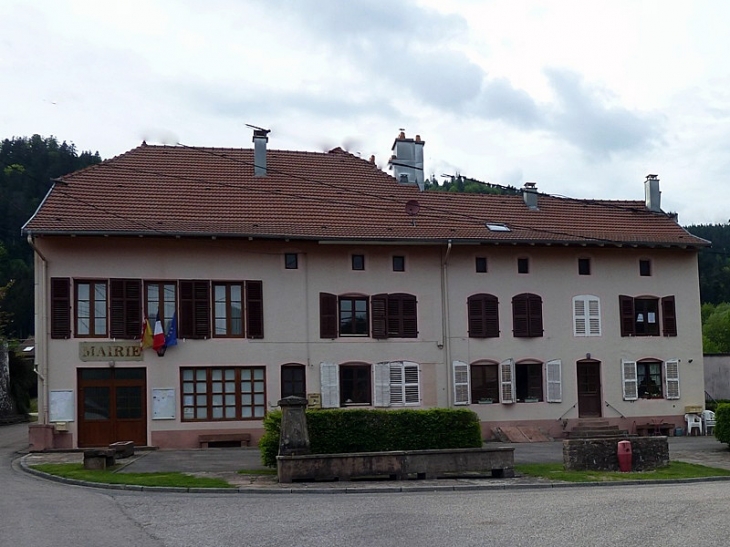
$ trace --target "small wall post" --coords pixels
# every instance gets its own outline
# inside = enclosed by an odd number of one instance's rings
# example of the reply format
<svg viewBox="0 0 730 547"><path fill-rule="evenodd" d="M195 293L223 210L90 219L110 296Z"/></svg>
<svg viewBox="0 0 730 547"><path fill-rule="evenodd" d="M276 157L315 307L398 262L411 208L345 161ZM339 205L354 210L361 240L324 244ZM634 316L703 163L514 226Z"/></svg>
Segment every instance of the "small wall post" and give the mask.
<svg viewBox="0 0 730 547"><path fill-rule="evenodd" d="M308 404L307 399L295 396L290 396L277 401L282 410L282 419L280 433L279 456L305 455L310 454L310 444L307 427L305 410Z"/></svg>

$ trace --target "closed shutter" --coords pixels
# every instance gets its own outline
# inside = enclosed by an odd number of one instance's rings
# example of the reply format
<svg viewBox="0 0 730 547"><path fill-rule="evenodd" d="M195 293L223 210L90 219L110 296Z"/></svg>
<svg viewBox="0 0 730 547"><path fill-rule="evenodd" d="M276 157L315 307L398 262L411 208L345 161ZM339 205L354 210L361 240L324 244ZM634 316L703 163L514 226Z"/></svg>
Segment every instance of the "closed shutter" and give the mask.
<svg viewBox="0 0 730 547"><path fill-rule="evenodd" d="M585 298L581 296L577 296L573 298L573 307L574 329L574 336L586 336L587 331L586 302Z"/></svg>
<svg viewBox="0 0 730 547"><path fill-rule="evenodd" d="M180 290L180 310L179 333L180 338L201 339L210 338L210 293L209 282L204 280L181 280L179 284Z"/></svg>
<svg viewBox="0 0 730 547"><path fill-rule="evenodd" d="M402 405L402 388L399 392L396 379L395 394L392 385L393 381L393 372L394 370L389 362L381 362L373 365L374 387L374 402L373 406L380 407L387 407L395 400L401 399L401 402L393 403ZM402 369L395 369L402 373Z"/></svg>
<svg viewBox="0 0 730 547"><path fill-rule="evenodd" d="M666 296L661 299L662 314L663 332L663 336L677 336L677 329L675 305L675 300L674 296Z"/></svg>
<svg viewBox="0 0 730 547"><path fill-rule="evenodd" d="M135 279L110 279L110 334L111 338L128 339L139 339L141 334L142 300L141 280Z"/></svg>
<svg viewBox="0 0 730 547"><path fill-rule="evenodd" d="M600 302L600 300L596 297L588 297L587 303L588 305L588 322L589 326L588 331L588 336L601 336Z"/></svg>
<svg viewBox="0 0 730 547"><path fill-rule="evenodd" d="M70 278L51 278L50 291L50 296L51 300L50 307L50 330L51 338L56 339L66 339L70 338L71 332L71 305Z"/></svg>
<svg viewBox="0 0 730 547"><path fill-rule="evenodd" d="M623 395L623 399L629 401L638 399L637 365L635 361L622 360L622 373Z"/></svg>
<svg viewBox="0 0 730 547"><path fill-rule="evenodd" d="M454 401L454 405L468 405L470 402L469 367L466 363L459 361L454 361L452 365L453 369Z"/></svg>
<svg viewBox="0 0 730 547"><path fill-rule="evenodd" d="M551 360L546 363L547 389L547 402L562 402L562 364L561 360Z"/></svg>
<svg viewBox="0 0 730 547"><path fill-rule="evenodd" d="M498 299L494 295L486 294L476 294L469 297L467 302L468 316L468 335L472 338L476 338L499 337L498 307Z"/></svg>
<svg viewBox="0 0 730 547"><path fill-rule="evenodd" d="M333 363L322 362L320 365L320 385L322 408L335 408L340 406L339 380L338 373L338 366Z"/></svg>
<svg viewBox="0 0 730 547"><path fill-rule="evenodd" d="M543 337L542 302L541 297L534 294L529 294L527 304L528 302L529 330L529 337Z"/></svg>
<svg viewBox="0 0 730 547"><path fill-rule="evenodd" d="M374 339L384 339L388 337L387 309L388 299L387 294L380 294L371 296L372 336Z"/></svg>
<svg viewBox="0 0 730 547"><path fill-rule="evenodd" d="M667 360L664 364L665 387L666 399L680 399L679 370L678 360L673 359L671 360Z"/></svg>
<svg viewBox="0 0 730 547"><path fill-rule="evenodd" d="M416 405L420 404L420 366L414 362L403 362L402 365L403 369L404 387L404 404L409 405Z"/></svg>
<svg viewBox="0 0 730 547"><path fill-rule="evenodd" d="M620 295L619 298L620 311L621 329L621 336L631 336L635 335L634 299L632 297L624 295Z"/></svg>
<svg viewBox="0 0 730 547"><path fill-rule="evenodd" d="M505 404L510 404L515 402L515 382L514 359L509 359L500 363L499 367L500 381L501 402Z"/></svg>
<svg viewBox="0 0 730 547"><path fill-rule="evenodd" d="M521 294L514 297L512 301L513 315L513 335L516 337L525 337L529 336L529 322L527 296L526 294Z"/></svg>
<svg viewBox="0 0 730 547"><path fill-rule="evenodd" d="M320 338L335 339L338 331L337 326L337 296L329 293L320 293L319 297L320 301Z"/></svg>
<svg viewBox="0 0 730 547"><path fill-rule="evenodd" d="M257 280L245 281L246 313L246 330L248 338L259 339L264 338L263 298L263 292L262 281Z"/></svg>

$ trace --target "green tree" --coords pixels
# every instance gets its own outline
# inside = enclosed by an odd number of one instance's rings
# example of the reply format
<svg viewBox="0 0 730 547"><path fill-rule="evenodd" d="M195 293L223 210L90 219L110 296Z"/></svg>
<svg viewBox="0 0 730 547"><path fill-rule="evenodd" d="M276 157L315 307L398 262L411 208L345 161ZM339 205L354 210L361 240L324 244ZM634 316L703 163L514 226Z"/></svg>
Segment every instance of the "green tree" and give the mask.
<svg viewBox="0 0 730 547"><path fill-rule="evenodd" d="M716 306L712 304L704 304L701 311L702 315L702 319L703 349L704 353L730 353L730 303L722 303Z"/></svg>

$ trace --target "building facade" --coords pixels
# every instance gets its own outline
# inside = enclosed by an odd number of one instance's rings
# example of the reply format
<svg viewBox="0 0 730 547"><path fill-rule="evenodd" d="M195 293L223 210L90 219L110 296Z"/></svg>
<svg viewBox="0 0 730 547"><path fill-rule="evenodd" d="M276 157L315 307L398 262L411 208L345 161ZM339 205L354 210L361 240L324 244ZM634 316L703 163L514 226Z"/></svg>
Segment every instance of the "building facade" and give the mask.
<svg viewBox="0 0 730 547"><path fill-rule="evenodd" d="M159 447L198 447L200 435L241 432L260 437L263 417L287 395L308 396L311 406L409 408L468 407L480 415L485 439L502 425L537 426L558 438L581 419L601 418L629 430L654 419L682 426L685 406L704 404L704 390L697 251L708 243L689 234L659 207L658 178L648 177L643 201L575 200L542 195L529 183L518 196L423 192L423 141L398 135L390 162L395 176L338 148L327 153L267 150L267 132L255 131L253 150L146 146L59 179L24 230L36 254L36 360L39 379L39 424L31 428L32 449L98 446L121 440Z"/></svg>

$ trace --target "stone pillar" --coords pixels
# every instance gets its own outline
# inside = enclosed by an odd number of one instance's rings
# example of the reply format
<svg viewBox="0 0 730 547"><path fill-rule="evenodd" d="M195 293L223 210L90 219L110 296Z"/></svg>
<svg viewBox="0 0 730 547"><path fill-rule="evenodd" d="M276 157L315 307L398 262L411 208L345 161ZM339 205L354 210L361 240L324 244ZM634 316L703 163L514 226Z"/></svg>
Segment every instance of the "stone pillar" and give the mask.
<svg viewBox="0 0 730 547"><path fill-rule="evenodd" d="M0 418L6 418L15 414L14 409L14 405L10 395L9 357L8 346L6 341L0 339Z"/></svg>
<svg viewBox="0 0 730 547"><path fill-rule="evenodd" d="M290 396L278 401L278 405L282 408L282 417L280 435L279 455L283 456L300 455L305 455L310 453L310 444L307 427L305 410L308 404L305 398L294 396Z"/></svg>

